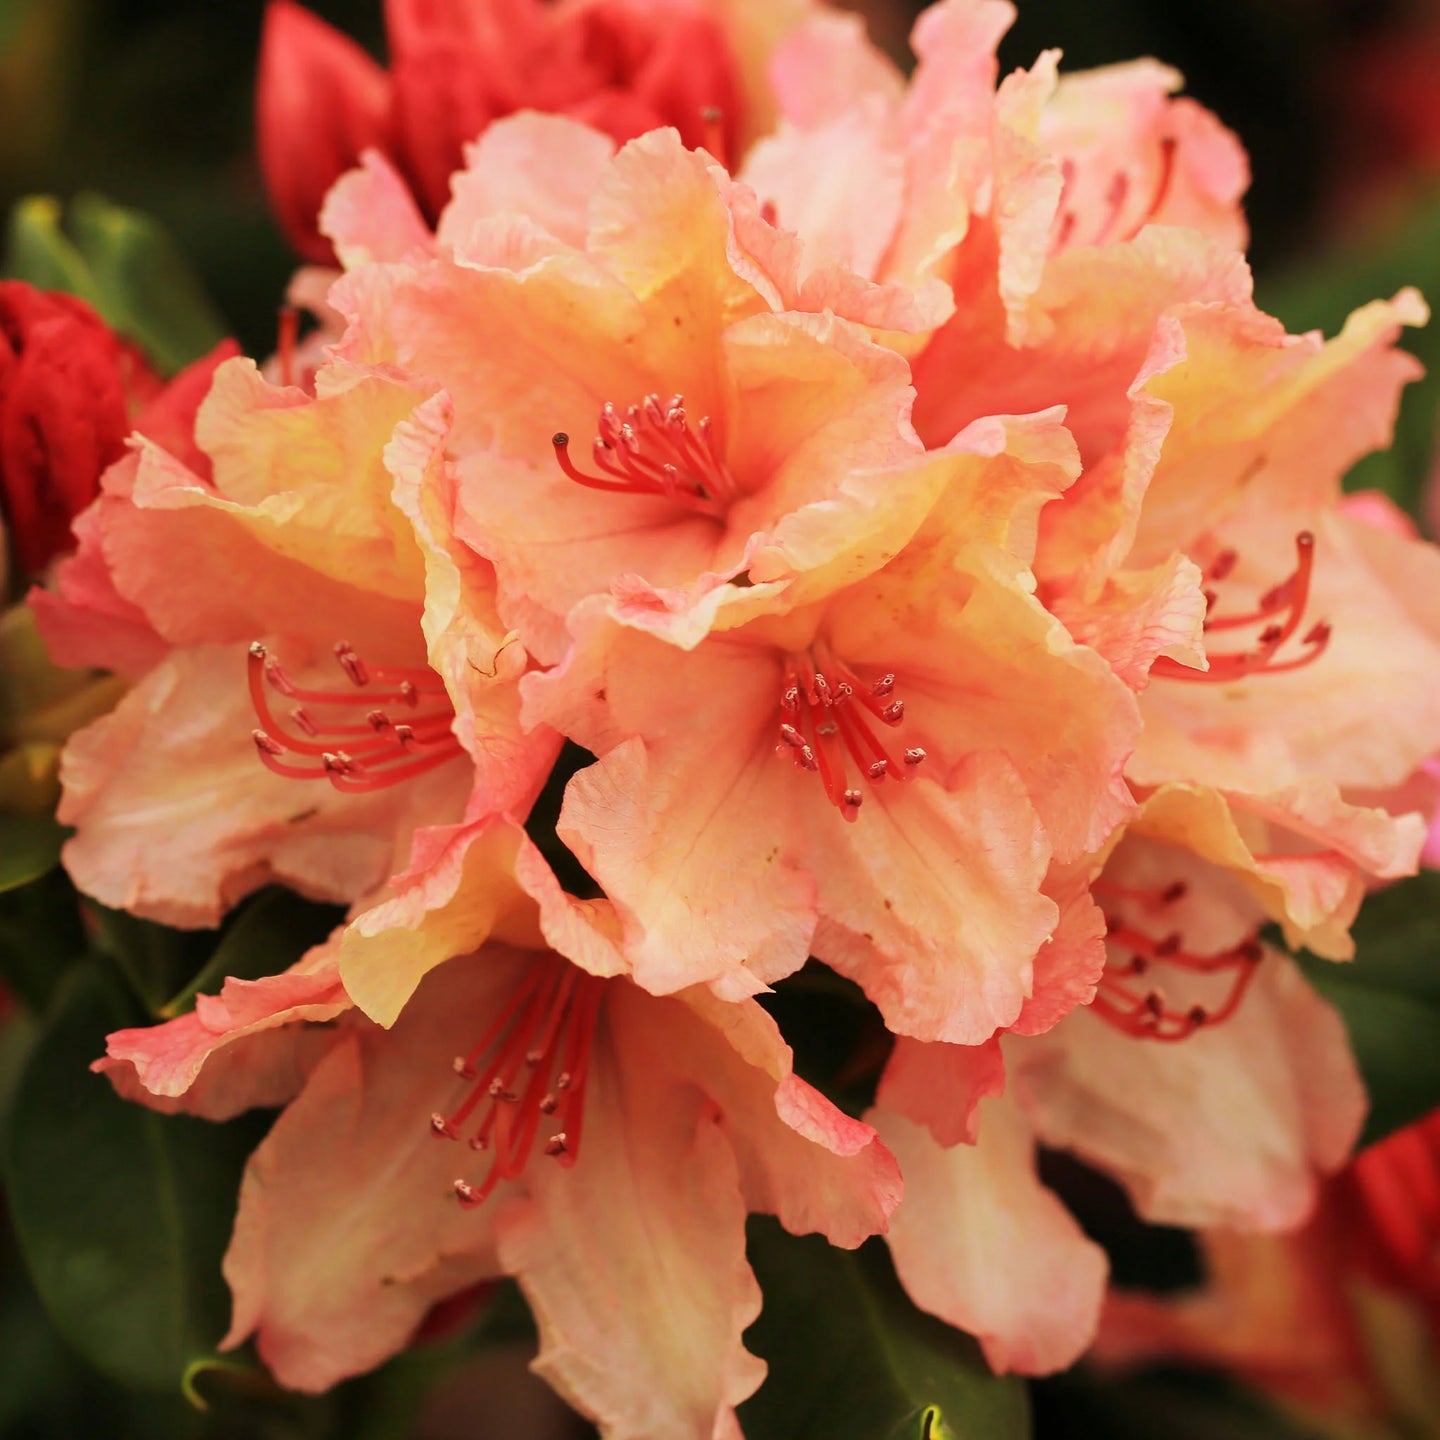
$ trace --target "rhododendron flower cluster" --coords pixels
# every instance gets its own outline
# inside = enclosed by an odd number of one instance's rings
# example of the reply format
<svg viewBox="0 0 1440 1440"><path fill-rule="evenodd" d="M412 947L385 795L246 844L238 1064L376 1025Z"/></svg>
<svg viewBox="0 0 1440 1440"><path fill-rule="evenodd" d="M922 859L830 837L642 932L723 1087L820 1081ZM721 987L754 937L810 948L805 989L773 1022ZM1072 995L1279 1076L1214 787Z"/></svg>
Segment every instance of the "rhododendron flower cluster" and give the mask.
<svg viewBox="0 0 1440 1440"><path fill-rule="evenodd" d="M391 4L388 74L287 0L275 0L260 74L260 149L277 207L304 254L336 259L307 365L225 359L185 434L134 435L75 528L79 548L32 603L56 659L124 675L124 700L69 742L62 767L66 868L86 895L170 926L210 925L270 881L348 908L335 934L283 974L228 980L178 1019L113 1034L98 1067L128 1099L211 1118L284 1106L247 1168L225 1270L235 1300L229 1345L250 1337L282 1385L319 1391L405 1347L434 1305L494 1275L516 1276L539 1322L541 1372L612 1436L730 1436L765 1371L742 1337L763 1302L744 1252L748 1212L850 1248L883 1234L913 1303L977 1337L993 1369L1039 1375L1069 1365L1095 1338L1107 1260L1036 1173L1037 1145L1069 1151L1118 1180L1147 1220L1267 1235L1300 1227L1357 1140L1366 1100L1341 1022L1271 935L1341 963L1366 889L1415 871L1432 813L1440 735L1440 557L1381 500L1342 499L1340 477L1387 437L1413 364L1397 341L1426 311L1411 290L1361 309L1335 339L1291 334L1255 306L1244 256L1246 160L1235 138L1154 61L1061 75L1055 51L1002 78L995 49L1014 15L1005 0L943 0L921 16L908 79L843 15L816 8L691 3ZM807 964L839 972L882 1019L887 1044L855 1058L871 1096L856 1114L804 1079L767 1001Z"/></svg>

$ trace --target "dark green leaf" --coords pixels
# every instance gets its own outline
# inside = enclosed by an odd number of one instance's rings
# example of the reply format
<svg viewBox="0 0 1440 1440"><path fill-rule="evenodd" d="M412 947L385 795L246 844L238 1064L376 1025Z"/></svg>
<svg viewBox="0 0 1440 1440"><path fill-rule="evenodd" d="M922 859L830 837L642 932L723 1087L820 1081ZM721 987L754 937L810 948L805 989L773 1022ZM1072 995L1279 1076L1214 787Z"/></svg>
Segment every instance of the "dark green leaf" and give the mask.
<svg viewBox="0 0 1440 1440"><path fill-rule="evenodd" d="M1160 1369L1132 1376L1101 1376L1079 1369L1033 1386L1038 1431L1050 1440L1187 1440L1319 1440L1317 1433L1292 1416L1285 1415L1227 1377L1210 1373Z"/></svg>
<svg viewBox="0 0 1440 1440"><path fill-rule="evenodd" d="M38 1013L45 1010L55 989L67 970L85 955L88 943L81 921L78 897L65 872L56 867L34 882L0 895L0 979L25 1005Z"/></svg>
<svg viewBox="0 0 1440 1440"><path fill-rule="evenodd" d="M61 205L50 196L29 197L18 204L11 215L6 273L42 288L68 291L89 302L115 330L138 343L161 374L170 375L212 349L226 331L168 232L145 214L114 205L95 194L84 194L73 200L69 215L71 235L64 233Z"/></svg>
<svg viewBox="0 0 1440 1440"><path fill-rule="evenodd" d="M240 1169L259 1132L252 1122L219 1126L183 1117L165 1117L118 1099L105 1079L88 1071L108 1032L143 1020L105 965L81 965L69 975L35 1045L17 1088L5 1157L6 1183L17 1232L39 1294L62 1334L99 1369L134 1387L175 1390L195 1358L210 1353L226 1327L228 1302L219 1267L232 1219Z"/></svg>
<svg viewBox="0 0 1440 1440"><path fill-rule="evenodd" d="M1362 1143L1370 1143L1440 1106L1440 911L1440 874L1429 870L1367 898L1354 928L1356 960L1337 964L1306 956L1300 961L1309 980L1342 1014L1372 1103Z"/></svg>
<svg viewBox="0 0 1440 1440"><path fill-rule="evenodd" d="M181 931L88 901L85 910L91 921L97 947L112 959L150 1018L161 1016L170 999L206 964L216 947L221 933L216 930Z"/></svg>
<svg viewBox="0 0 1440 1440"><path fill-rule="evenodd" d="M973 1341L914 1308L898 1285L882 1242L872 1241L859 1252L836 1250L818 1236L789 1237L773 1219L757 1218L749 1227L749 1255L765 1296L764 1311L746 1335L747 1346L768 1361L771 1374L758 1394L740 1408L747 1440L1023 1440L1031 1434L1025 1385L1013 1378L998 1379L990 1373Z"/></svg>
<svg viewBox="0 0 1440 1440"><path fill-rule="evenodd" d="M49 816L27 816L0 814L0 893L28 884L46 874L58 863L61 845L72 832Z"/></svg>
<svg viewBox="0 0 1440 1440"><path fill-rule="evenodd" d="M254 897L225 931L206 964L180 992L158 1009L161 1018L170 1018L192 1008L197 994L217 991L227 976L252 980L288 969L311 947L323 941L344 917L341 908L310 902L289 891L274 887Z"/></svg>

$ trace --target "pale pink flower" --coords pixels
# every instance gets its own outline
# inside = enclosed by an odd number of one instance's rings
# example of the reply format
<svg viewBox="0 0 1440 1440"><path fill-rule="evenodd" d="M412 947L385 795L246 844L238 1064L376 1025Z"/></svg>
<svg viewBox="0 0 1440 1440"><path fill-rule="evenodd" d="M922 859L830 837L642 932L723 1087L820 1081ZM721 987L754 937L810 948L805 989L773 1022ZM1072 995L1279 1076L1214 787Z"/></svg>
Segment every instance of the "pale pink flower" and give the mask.
<svg viewBox="0 0 1440 1440"><path fill-rule="evenodd" d="M1364 1116L1365 1097L1338 1015L1307 986L1290 960L1255 939L1264 914L1237 879L1174 845L1145 837L1148 811L1113 855L1092 890L1104 909L1099 967L1091 972L1095 998L1043 1033L1013 1034L977 1048L898 1041L869 1118L901 1161L906 1198L892 1221L890 1243L901 1279L915 1303L977 1336L994 1368L1041 1374L1072 1364L1094 1338L1105 1288L1106 1260L1035 1173L1035 1143L1072 1152L1124 1185L1141 1216L1156 1223L1274 1233L1302 1224L1315 1203L1319 1179L1344 1164Z"/></svg>

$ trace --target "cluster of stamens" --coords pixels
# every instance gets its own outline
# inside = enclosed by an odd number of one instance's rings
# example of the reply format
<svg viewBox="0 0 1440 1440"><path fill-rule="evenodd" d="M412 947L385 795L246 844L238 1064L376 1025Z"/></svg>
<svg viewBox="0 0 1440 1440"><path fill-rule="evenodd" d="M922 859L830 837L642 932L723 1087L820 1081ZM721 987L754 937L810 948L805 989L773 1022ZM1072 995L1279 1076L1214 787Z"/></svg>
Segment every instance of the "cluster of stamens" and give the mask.
<svg viewBox="0 0 1440 1440"><path fill-rule="evenodd" d="M798 768L819 774L829 801L849 820L856 819L864 798L862 791L849 783L851 766L871 784L904 779L927 758L922 747L902 749L898 762L876 733L872 721L894 728L902 723L906 702L894 695L895 676L887 673L865 685L847 668L832 661L823 664L811 651L787 660L780 710L778 754L790 756Z"/></svg>
<svg viewBox="0 0 1440 1440"><path fill-rule="evenodd" d="M1112 951L1127 954L1121 963L1107 963L1090 1009L1117 1030L1135 1038L1174 1042L1187 1039L1202 1028L1212 1027L1232 1017L1239 1008L1263 957L1262 947L1253 937L1215 955L1199 955L1186 950L1181 932L1173 930L1158 939L1133 926L1116 914L1106 915L1107 941ZM1185 976L1207 979L1221 986L1216 1003L1175 1005L1155 982L1155 972L1166 967ZM1160 892L1130 889L1101 882L1094 887L1098 894L1129 900L1156 911L1175 904L1188 893L1184 882L1176 882Z"/></svg>
<svg viewBox="0 0 1440 1440"><path fill-rule="evenodd" d="M534 963L489 1028L467 1055L455 1057L453 1070L469 1087L464 1097L450 1113L433 1113L429 1127L437 1138L466 1141L472 1150L492 1156L488 1172L478 1184L458 1178L452 1187L463 1208L482 1205L501 1182L518 1179L527 1164L543 1124L549 1129L542 1152L567 1169L576 1162L580 1151L584 1098L605 982L557 958Z"/></svg>
<svg viewBox="0 0 1440 1440"><path fill-rule="evenodd" d="M339 790L360 793L377 790L428 772L462 752L451 730L454 713L441 679L428 668L367 665L348 643L336 644L335 657L349 683L348 688L320 689L299 687L258 640L249 648L248 675L252 704L261 726L251 732L259 757L272 772L291 779L326 779ZM287 726L272 709L271 694L291 702Z"/></svg>
<svg viewBox="0 0 1440 1440"><path fill-rule="evenodd" d="M1331 626L1324 620L1312 624L1300 638L1301 652L1282 659L1277 653L1301 630L1309 597L1315 550L1314 536L1307 531L1296 535L1297 564L1295 570L1283 581L1263 594L1252 611L1228 616L1213 616L1218 597L1215 588L1206 589L1207 615L1204 625L1207 635L1262 626L1249 649L1232 652L1206 652L1210 667L1202 672L1162 656L1154 663L1153 676L1199 682L1227 682L1262 673L1271 675L1300 669L1314 662L1325 650L1331 637ZM1218 585L1231 573L1240 558L1234 549L1222 550L1205 570L1206 586Z"/></svg>
<svg viewBox="0 0 1440 1440"><path fill-rule="evenodd" d="M668 402L653 394L622 412L608 401L601 410L591 454L599 475L578 470L569 456L569 435L559 431L551 438L558 464L569 479L588 488L614 493L662 498L709 516L721 517L739 490L723 459L711 419L702 416L692 428L682 395L673 395Z"/></svg>
<svg viewBox="0 0 1440 1440"><path fill-rule="evenodd" d="M1062 207L1057 215L1051 242L1051 253L1055 254L1075 245L1099 245L1129 241L1157 216L1167 197L1173 181L1177 143L1173 136L1160 139L1159 173L1150 200L1141 213L1122 229L1122 220L1126 213L1131 195L1131 178L1125 170L1116 170L1107 188L1105 214L1095 232L1087 236L1078 235L1079 218L1073 205L1064 205L1065 197L1073 197L1077 176L1076 166L1070 158L1062 161Z"/></svg>

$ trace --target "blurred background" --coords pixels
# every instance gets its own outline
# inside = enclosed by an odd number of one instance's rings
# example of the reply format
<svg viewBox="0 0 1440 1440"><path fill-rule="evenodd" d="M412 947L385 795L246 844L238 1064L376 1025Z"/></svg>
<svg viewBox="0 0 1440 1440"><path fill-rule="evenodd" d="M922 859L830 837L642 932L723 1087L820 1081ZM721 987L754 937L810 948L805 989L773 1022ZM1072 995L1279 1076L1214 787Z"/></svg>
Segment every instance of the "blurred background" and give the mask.
<svg viewBox="0 0 1440 1440"><path fill-rule="evenodd" d="M1154 54L1186 74L1189 92L1238 132L1252 158L1252 254L1260 303L1295 329L1335 329L1354 306L1410 283L1440 298L1440 0L1019 0L1020 18L1001 50L1005 68L1030 63L1042 48L1061 46L1069 69ZM171 232L220 314L250 354L274 348L277 305L295 263L267 209L252 148L252 91L264 0L0 0L0 214L27 195L93 192L155 216ZM195 1379L196 1394L217 1400L208 1414L177 1396L127 1391L90 1368L47 1322L12 1242L0 1229L0 1440L76 1435L127 1437L222 1436L547 1440L593 1433L564 1413L524 1368L532 1342L523 1308L505 1293L438 1326L436 1338L378 1374L321 1399L282 1398L256 1372L215 1370ZM1039 1440L1237 1440L1310 1436L1225 1380L1173 1374L1113 1383L1078 1374L1032 1387ZM1121 1279L1169 1289L1195 1280L1199 1263L1187 1236L1138 1226L1117 1192L1076 1166L1054 1159L1050 1178L1119 1262ZM1380 486L1414 509L1430 469L1438 394L1431 380L1410 388L1393 453L1364 462L1353 483ZM380 0L308 0L311 8L383 57ZM914 6L864 0L874 36L903 62ZM24 1047L19 1016L0 1026L0 1103ZM1406 342L1439 370L1440 347L1423 333Z"/></svg>

